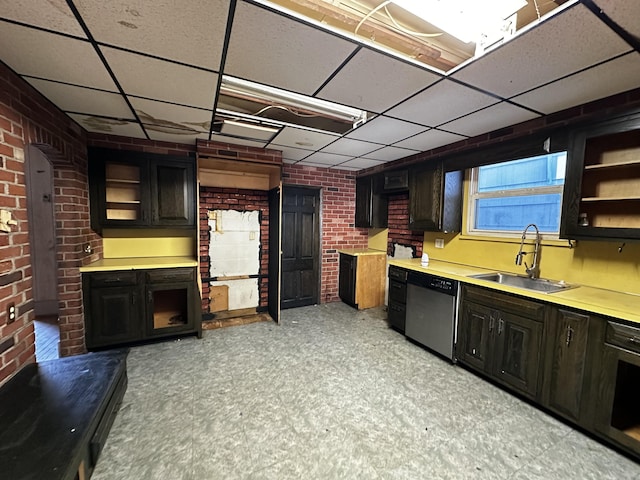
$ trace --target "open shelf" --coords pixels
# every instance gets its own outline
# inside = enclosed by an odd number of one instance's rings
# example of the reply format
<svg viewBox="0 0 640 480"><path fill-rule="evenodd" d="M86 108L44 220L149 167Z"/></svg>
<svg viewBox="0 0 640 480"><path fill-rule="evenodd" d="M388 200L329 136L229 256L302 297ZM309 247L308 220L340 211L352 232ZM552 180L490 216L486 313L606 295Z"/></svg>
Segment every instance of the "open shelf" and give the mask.
<svg viewBox="0 0 640 480"><path fill-rule="evenodd" d="M188 294L186 289L180 288L181 289L163 290L157 290L153 291L153 328L158 329L169 328L188 325Z"/></svg>
<svg viewBox="0 0 640 480"><path fill-rule="evenodd" d="M636 441L640 441L640 409L637 408L640 403L640 367L619 359L614 399L611 420L611 426L632 439Z"/></svg>
<svg viewBox="0 0 640 480"><path fill-rule="evenodd" d="M586 138L580 200L580 214L586 215L589 226L599 228L616 228L621 229L640 228L640 209L638 203L640 199L640 134L636 129Z"/></svg>
<svg viewBox="0 0 640 480"><path fill-rule="evenodd" d="M106 216L107 220L118 220L135 221L140 220L141 214L141 193L142 189L140 176L141 172L139 166L116 163L107 163L105 166L106 180Z"/></svg>

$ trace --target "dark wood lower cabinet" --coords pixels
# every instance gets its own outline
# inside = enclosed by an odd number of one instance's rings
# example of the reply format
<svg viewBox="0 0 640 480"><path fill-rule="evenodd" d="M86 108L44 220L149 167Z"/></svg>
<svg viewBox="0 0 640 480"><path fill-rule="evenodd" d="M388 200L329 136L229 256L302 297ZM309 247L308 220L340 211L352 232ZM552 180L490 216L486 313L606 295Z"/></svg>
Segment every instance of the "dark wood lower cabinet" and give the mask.
<svg viewBox="0 0 640 480"><path fill-rule="evenodd" d="M157 337L194 333L201 337L201 321L197 319L198 303L195 268L162 268L150 270L115 271L83 274L83 293L85 312L86 346L89 350L131 343Z"/></svg>
<svg viewBox="0 0 640 480"><path fill-rule="evenodd" d="M546 376L543 402L547 407L568 418L577 422L580 418L587 362L587 350L590 316L562 309L555 309L549 321Z"/></svg>
<svg viewBox="0 0 640 480"><path fill-rule="evenodd" d="M466 286L462 290L465 299L462 304L456 349L456 354L459 361L532 398L536 398L538 391L543 330L544 306L538 303ZM533 317L524 317L528 314Z"/></svg>

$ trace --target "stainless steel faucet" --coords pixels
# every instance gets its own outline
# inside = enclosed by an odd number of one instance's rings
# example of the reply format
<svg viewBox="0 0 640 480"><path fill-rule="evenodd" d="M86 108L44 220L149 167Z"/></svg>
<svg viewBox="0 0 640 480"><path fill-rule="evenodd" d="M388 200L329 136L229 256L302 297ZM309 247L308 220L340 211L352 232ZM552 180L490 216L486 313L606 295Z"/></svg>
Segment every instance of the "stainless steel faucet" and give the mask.
<svg viewBox="0 0 640 480"><path fill-rule="evenodd" d="M524 242L526 238L526 234L530 227L534 227L536 234L533 262L529 267L525 261L526 273L531 278L538 278L540 272L538 262L538 257L541 240L538 227L534 223L527 225L523 231L520 247L515 259L516 265L521 265L524 255L531 253L532 252L523 252Z"/></svg>

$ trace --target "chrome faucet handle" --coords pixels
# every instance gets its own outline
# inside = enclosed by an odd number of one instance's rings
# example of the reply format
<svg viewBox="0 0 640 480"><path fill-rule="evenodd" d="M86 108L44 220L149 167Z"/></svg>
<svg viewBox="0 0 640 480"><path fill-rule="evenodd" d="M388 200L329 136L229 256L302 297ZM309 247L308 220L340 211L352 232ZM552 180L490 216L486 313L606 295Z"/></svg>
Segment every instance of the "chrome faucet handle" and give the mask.
<svg viewBox="0 0 640 480"><path fill-rule="evenodd" d="M515 264L519 266L522 265L522 261L523 253L517 253L515 257Z"/></svg>

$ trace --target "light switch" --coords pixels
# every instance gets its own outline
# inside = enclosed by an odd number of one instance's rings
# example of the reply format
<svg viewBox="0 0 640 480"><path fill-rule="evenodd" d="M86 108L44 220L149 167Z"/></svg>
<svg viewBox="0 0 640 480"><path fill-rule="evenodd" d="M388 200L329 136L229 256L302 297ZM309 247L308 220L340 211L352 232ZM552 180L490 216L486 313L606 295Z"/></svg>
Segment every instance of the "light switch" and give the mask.
<svg viewBox="0 0 640 480"><path fill-rule="evenodd" d="M16 221L12 219L12 213L7 210L0 210L0 231L11 233L11 225L17 225Z"/></svg>

